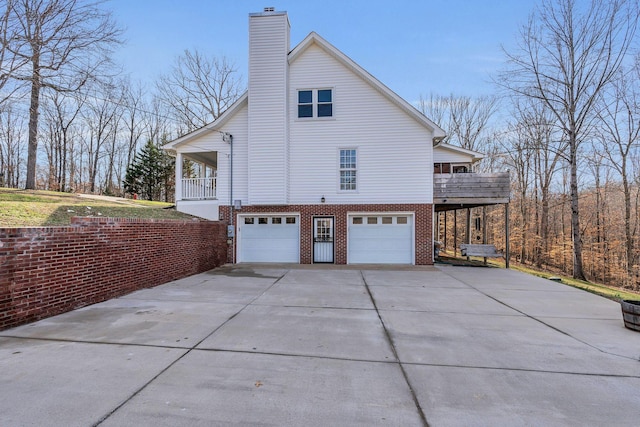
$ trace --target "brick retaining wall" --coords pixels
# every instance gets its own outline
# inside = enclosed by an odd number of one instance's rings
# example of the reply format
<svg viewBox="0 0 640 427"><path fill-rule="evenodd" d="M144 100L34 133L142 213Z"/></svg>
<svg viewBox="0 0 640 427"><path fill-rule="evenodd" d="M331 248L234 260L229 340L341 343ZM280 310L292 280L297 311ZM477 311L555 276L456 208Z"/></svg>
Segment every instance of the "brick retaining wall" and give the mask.
<svg viewBox="0 0 640 427"><path fill-rule="evenodd" d="M51 316L123 295L139 289L150 287L209 270L226 262L226 222L94 218L75 217L71 226L56 227L0 229L0 330Z"/></svg>

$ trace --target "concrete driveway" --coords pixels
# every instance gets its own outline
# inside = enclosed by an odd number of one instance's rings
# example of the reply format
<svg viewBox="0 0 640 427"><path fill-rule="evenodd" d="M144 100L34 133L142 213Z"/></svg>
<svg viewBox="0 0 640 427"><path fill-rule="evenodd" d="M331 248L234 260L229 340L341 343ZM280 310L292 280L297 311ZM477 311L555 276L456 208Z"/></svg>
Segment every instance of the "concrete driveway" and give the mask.
<svg viewBox="0 0 640 427"><path fill-rule="evenodd" d="M292 266L235 266L218 269L34 323L0 332L0 424L10 426L202 426L225 425L369 426L538 425L543 426L638 425L640 421L640 334L623 328L619 304L560 284L503 269L455 267L388 269L327 268Z"/></svg>

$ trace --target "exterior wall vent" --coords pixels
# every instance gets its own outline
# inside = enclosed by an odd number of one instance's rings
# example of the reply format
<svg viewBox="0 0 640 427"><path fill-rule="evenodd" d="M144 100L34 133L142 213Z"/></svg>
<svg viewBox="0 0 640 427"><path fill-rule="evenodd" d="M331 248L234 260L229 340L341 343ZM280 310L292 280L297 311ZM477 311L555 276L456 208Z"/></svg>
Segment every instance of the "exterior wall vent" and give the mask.
<svg viewBox="0 0 640 427"><path fill-rule="evenodd" d="M275 7L265 7L264 10L264 12L275 12Z"/></svg>

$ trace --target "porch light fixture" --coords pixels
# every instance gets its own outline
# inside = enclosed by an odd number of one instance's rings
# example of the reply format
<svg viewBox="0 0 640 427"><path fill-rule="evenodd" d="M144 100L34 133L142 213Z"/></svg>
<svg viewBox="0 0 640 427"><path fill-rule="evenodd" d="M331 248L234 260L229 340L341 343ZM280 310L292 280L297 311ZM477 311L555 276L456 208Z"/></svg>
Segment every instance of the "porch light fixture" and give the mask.
<svg viewBox="0 0 640 427"><path fill-rule="evenodd" d="M325 199L324 195L323 195L320 200L322 202L320 203L325 203L326 199Z"/></svg>

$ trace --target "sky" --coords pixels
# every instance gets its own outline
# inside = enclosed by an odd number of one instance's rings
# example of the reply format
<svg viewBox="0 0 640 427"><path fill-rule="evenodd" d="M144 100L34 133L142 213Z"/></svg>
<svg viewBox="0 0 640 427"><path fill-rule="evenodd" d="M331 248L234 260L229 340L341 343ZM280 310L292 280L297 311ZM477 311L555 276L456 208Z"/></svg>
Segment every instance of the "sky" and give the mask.
<svg viewBox="0 0 640 427"><path fill-rule="evenodd" d="M111 9L118 24L124 28L125 44L118 48L114 58L133 79L151 85L158 76L168 72L176 57L188 49L197 49L203 54L226 58L234 63L246 83L248 56L248 14L263 11L264 7L274 6L277 11L287 11L291 26L291 48L295 47L310 31L317 33L406 100L415 103L420 97L431 94L477 96L495 93L496 89L490 78L504 66L503 45L508 51L515 48L519 31L539 1L535 0L399 0L390 1L368 0L260 0L112 0L105 5Z"/></svg>

